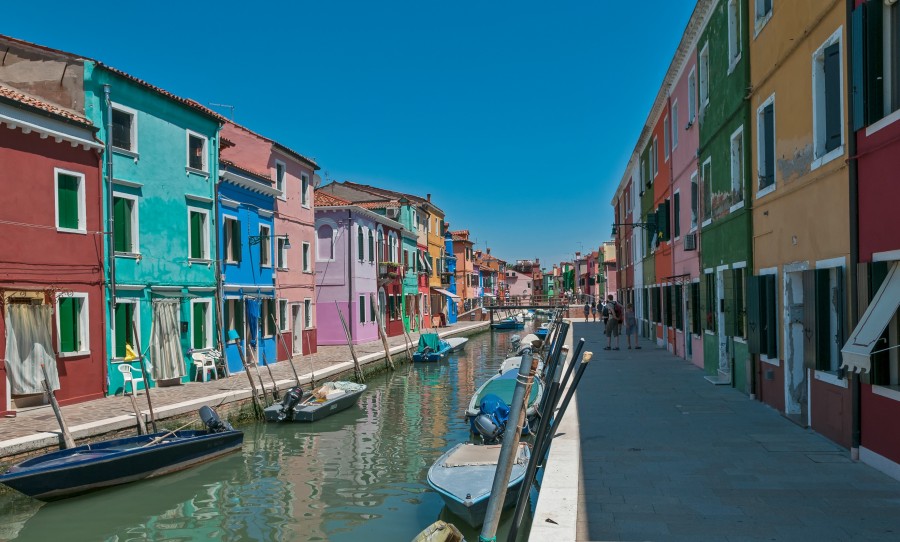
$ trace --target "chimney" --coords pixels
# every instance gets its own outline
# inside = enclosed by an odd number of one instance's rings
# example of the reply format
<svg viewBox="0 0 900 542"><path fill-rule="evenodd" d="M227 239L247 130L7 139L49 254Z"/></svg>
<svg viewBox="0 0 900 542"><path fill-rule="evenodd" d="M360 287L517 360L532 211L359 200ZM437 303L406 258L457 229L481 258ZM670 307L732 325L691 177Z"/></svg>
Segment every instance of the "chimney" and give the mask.
<svg viewBox="0 0 900 542"><path fill-rule="evenodd" d="M427 194L426 195L427 201L430 202L431 200L431 194L429 193Z"/></svg>
<svg viewBox="0 0 900 542"><path fill-rule="evenodd" d="M486 252L489 256L491 252L491 251L490 247L486 248Z"/></svg>

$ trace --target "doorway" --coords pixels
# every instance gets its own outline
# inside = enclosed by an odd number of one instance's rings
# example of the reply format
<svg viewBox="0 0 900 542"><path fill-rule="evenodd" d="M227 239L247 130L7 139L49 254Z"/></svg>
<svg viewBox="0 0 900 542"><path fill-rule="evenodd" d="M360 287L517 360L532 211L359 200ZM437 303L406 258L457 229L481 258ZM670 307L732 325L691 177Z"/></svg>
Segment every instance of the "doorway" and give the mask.
<svg viewBox="0 0 900 542"><path fill-rule="evenodd" d="M302 354L302 313L301 306L298 302L291 305L291 318L293 323L292 332L292 354L296 355L298 354Z"/></svg>
<svg viewBox="0 0 900 542"><path fill-rule="evenodd" d="M731 375L731 369L729 357L728 329L726 329L725 298L725 290L727 266L717 268L716 282L717 316L718 346L718 372L721 377L727 377L730 383Z"/></svg>
<svg viewBox="0 0 900 542"><path fill-rule="evenodd" d="M799 425L807 427L809 423L808 384L807 372L804 361L804 294L803 271L807 268L807 264L797 264L793 266L785 266L784 279L784 316L783 314L785 344L784 359L785 416Z"/></svg>

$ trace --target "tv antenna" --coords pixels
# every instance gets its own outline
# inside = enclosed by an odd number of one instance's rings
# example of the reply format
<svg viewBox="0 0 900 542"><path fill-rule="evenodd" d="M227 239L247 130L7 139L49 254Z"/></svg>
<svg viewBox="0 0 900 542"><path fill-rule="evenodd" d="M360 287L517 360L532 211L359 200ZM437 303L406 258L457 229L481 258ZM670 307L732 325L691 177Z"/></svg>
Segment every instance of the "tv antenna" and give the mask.
<svg viewBox="0 0 900 542"><path fill-rule="evenodd" d="M234 112L235 106L227 104L213 103L208 103L208 105L212 107L227 108L230 110L230 120L234 121Z"/></svg>

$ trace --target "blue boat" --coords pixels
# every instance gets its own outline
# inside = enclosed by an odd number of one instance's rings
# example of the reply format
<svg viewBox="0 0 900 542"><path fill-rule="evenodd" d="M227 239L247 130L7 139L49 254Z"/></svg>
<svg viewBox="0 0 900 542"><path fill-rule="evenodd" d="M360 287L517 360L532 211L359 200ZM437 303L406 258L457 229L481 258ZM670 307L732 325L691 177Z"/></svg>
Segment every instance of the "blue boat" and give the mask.
<svg viewBox="0 0 900 542"><path fill-rule="evenodd" d="M496 322L491 323L491 328L497 330L520 329L524 329L524 321L521 321L514 317L510 317L502 319Z"/></svg>
<svg viewBox="0 0 900 542"><path fill-rule="evenodd" d="M453 349L453 346L446 341L442 340L436 333L423 333L419 338L417 351L413 353L413 362L434 362L443 360Z"/></svg>
<svg viewBox="0 0 900 542"><path fill-rule="evenodd" d="M233 429L227 422L223 422L209 407L202 407L199 413L208 429L161 432L147 435L114 439L57 451L27 460L12 467L0 477L1 483L35 499L46 501L61 499L108 487L176 472L242 449L243 432Z"/></svg>
<svg viewBox="0 0 900 542"><path fill-rule="evenodd" d="M541 340L545 340L548 335L550 330L548 324L542 324L540 328L534 330L534 334Z"/></svg>

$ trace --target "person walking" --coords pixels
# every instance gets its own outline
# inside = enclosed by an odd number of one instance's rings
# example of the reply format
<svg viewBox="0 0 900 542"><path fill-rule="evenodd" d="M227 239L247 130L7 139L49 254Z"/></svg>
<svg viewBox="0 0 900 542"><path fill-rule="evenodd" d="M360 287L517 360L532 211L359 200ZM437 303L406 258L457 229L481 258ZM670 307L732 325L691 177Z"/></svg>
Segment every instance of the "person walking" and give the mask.
<svg viewBox="0 0 900 542"><path fill-rule="evenodd" d="M609 311L610 309L608 304L601 301L600 303L601 307L600 309L601 315L601 319L606 327L609 317Z"/></svg>
<svg viewBox="0 0 900 542"><path fill-rule="evenodd" d="M593 321L596 322L597 320L597 304L596 302L592 300L591 303L591 312Z"/></svg>
<svg viewBox="0 0 900 542"><path fill-rule="evenodd" d="M632 348L631 341L632 333L634 337L634 349L641 349L638 340L636 318L633 304L628 304L625 311L625 334L628 345L628 349Z"/></svg>
<svg viewBox="0 0 900 542"><path fill-rule="evenodd" d="M590 309L590 304L586 302L583 308L584 318L586 322L589 321L589 317L591 308Z"/></svg>
<svg viewBox="0 0 900 542"><path fill-rule="evenodd" d="M620 339L619 338L619 324L624 318L622 306L615 301L612 295L609 295L606 306L608 309L609 315L605 330L607 338L607 345L604 350L619 350ZM615 348L612 347L612 338L615 337Z"/></svg>

